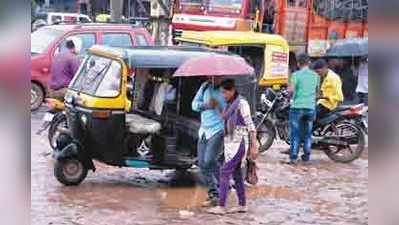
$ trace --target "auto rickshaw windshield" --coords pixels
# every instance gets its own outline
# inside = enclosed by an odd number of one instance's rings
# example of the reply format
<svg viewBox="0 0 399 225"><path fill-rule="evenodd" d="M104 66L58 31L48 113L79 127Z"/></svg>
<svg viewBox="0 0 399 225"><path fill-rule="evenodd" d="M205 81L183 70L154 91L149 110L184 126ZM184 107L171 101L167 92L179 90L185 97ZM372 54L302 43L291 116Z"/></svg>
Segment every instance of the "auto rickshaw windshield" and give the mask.
<svg viewBox="0 0 399 225"><path fill-rule="evenodd" d="M120 94L121 77L121 73L122 67L120 63L112 59L99 56L95 55L91 55L86 58L84 62L71 84L70 89L86 94L98 97L116 97Z"/></svg>

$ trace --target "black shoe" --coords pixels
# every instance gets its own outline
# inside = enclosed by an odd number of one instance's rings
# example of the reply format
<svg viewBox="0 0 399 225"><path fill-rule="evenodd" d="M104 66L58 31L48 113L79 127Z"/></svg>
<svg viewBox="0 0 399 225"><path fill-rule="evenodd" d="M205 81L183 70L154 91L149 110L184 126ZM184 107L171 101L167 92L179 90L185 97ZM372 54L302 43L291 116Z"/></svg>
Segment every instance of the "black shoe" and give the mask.
<svg viewBox="0 0 399 225"><path fill-rule="evenodd" d="M310 158L309 156L302 155L301 158L303 162L309 162Z"/></svg>
<svg viewBox="0 0 399 225"><path fill-rule="evenodd" d="M288 161L283 161L283 164L292 165L293 166L297 165L298 161L297 163L297 160L290 160Z"/></svg>
<svg viewBox="0 0 399 225"><path fill-rule="evenodd" d="M281 154L290 155L290 149L286 150L280 152Z"/></svg>
<svg viewBox="0 0 399 225"><path fill-rule="evenodd" d="M218 205L218 203L219 199L215 196L208 196L208 198L202 203L202 207L214 207Z"/></svg>

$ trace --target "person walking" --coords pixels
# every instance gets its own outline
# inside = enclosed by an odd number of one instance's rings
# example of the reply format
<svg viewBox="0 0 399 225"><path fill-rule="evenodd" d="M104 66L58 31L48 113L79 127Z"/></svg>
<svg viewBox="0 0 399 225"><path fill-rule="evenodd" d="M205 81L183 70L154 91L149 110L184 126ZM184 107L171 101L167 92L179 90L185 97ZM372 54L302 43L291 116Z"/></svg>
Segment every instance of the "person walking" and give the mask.
<svg viewBox="0 0 399 225"><path fill-rule="evenodd" d="M219 205L208 210L208 212L213 214L238 213L246 212L247 210L244 177L242 172L242 168L248 153L250 158L255 159L258 153L258 146L256 136L256 129L251 116L250 106L247 101L237 92L234 80L228 79L221 83L223 95L228 105L227 106L223 113L223 117L225 124L224 151L224 163L221 168L220 173L219 200ZM229 211L226 211L226 202L228 195L230 180L231 177L233 177L240 206L231 208Z"/></svg>
<svg viewBox="0 0 399 225"><path fill-rule="evenodd" d="M320 92L320 96L317 105L317 118L321 118L332 111L336 108L343 102L344 98L342 90L342 83L341 79L338 75L328 68L327 62L323 59L319 59L313 63L313 68L320 77L321 79Z"/></svg>
<svg viewBox="0 0 399 225"><path fill-rule="evenodd" d="M219 84L221 79L216 77L210 79L202 84L193 100L192 105L192 110L201 113L201 125L199 131L199 138L197 148L198 164L208 190L208 196L206 200L203 204L204 207L214 206L217 205L219 196L217 190L219 171L219 160L221 156L223 146L224 130L224 123L220 112L222 111L226 104L221 92Z"/></svg>
<svg viewBox="0 0 399 225"><path fill-rule="evenodd" d="M52 74L50 82L50 95L51 97L63 100L65 94L68 86L78 69L80 65L80 60L77 54L78 52L76 48L73 40L67 40L65 46L66 44L66 50L56 55L53 60L51 67L51 72Z"/></svg>
<svg viewBox="0 0 399 225"><path fill-rule="evenodd" d="M300 54L297 59L300 70L296 72L292 75L289 83L288 90L292 96L292 100L289 117L291 143L289 160L288 164L296 164L299 150L303 136L303 150L304 152L301 158L304 162L310 161L311 150L313 121L315 120L316 116L315 108L316 106L316 100L320 79L318 75L313 70L309 69L310 59L307 54Z"/></svg>
<svg viewBox="0 0 399 225"><path fill-rule="evenodd" d="M359 103L362 103L368 106L368 60L367 58L363 58L360 63L358 73L358 82L357 86L356 91L357 94L359 99Z"/></svg>

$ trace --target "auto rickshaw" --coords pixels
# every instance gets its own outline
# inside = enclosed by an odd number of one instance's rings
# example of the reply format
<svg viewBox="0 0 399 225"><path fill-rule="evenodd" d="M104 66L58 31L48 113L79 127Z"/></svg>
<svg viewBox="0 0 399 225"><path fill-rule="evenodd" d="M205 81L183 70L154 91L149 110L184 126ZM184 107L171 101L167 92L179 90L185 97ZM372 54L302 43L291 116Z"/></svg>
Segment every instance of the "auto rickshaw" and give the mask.
<svg viewBox="0 0 399 225"><path fill-rule="evenodd" d="M259 86L264 87L271 86L277 89L287 84L289 71L289 61L290 55L288 42L280 35L253 32L251 31L246 32L238 31L183 31L182 36L174 38L180 45L193 46L206 46L206 47L222 49L235 53L245 58L249 64L253 66L257 75Z"/></svg>
<svg viewBox="0 0 399 225"><path fill-rule="evenodd" d="M191 110L191 102L205 77L185 77L175 76L178 70L185 66L190 69L193 65L186 65L193 59L211 57L224 57L226 61L233 61L244 64L249 67L252 71L235 78L242 84L243 92L250 98L251 92L256 84L255 76L253 70L241 57L233 54L200 48L176 47L158 47L116 48L101 46L95 46L90 49L86 57L71 83L65 97L65 112L68 123L68 128L64 129L57 139L56 148L53 152L55 176L59 182L65 185L79 185L85 178L89 170L95 171L94 160L113 166L156 169L169 169L184 170L189 168L196 163L196 150L197 134L200 124L199 115ZM225 74L233 74L238 71L232 67L223 68ZM201 75L191 71L189 75L197 76ZM209 64L207 69L212 68Z"/></svg>

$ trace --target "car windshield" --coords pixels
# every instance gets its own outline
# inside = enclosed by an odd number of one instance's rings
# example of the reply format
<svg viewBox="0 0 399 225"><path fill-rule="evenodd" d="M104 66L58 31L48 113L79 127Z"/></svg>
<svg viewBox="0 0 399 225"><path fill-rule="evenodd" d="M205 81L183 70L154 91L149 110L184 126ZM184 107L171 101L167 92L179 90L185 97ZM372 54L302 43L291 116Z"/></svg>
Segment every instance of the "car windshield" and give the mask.
<svg viewBox="0 0 399 225"><path fill-rule="evenodd" d="M65 31L49 28L44 27L39 29L31 34L31 54L33 55L37 54L41 54L46 51L49 45L54 41L60 37L65 33Z"/></svg>
<svg viewBox="0 0 399 225"><path fill-rule="evenodd" d="M70 88L79 92L95 96L102 97L115 97L119 95L120 84L121 78L121 64L116 61L109 58L92 55L87 57L76 76L72 82Z"/></svg>
<svg viewBox="0 0 399 225"><path fill-rule="evenodd" d="M241 9L242 7L242 0L209 0L209 7L215 7L226 8Z"/></svg>

